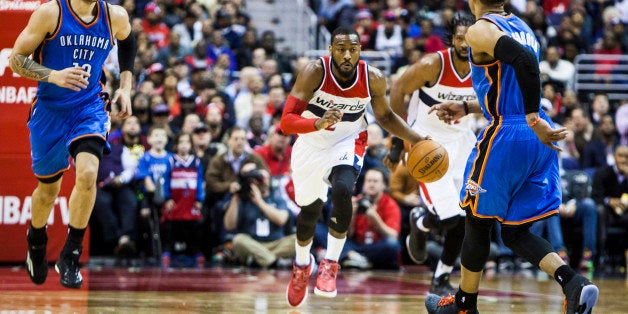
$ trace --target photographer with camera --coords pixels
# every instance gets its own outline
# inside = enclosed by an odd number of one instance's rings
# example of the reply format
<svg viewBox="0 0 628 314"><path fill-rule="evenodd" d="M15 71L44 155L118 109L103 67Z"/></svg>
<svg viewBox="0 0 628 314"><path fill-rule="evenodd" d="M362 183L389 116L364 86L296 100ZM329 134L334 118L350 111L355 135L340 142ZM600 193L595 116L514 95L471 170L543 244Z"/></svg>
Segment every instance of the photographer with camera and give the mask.
<svg viewBox="0 0 628 314"><path fill-rule="evenodd" d="M231 239L230 235L225 234L223 223L225 206L228 202L228 197L239 190L240 186L238 180L238 175L241 171L241 165L248 163L255 163L258 169L268 169L263 159L256 154L251 153L248 144L246 136L246 130L237 126L234 126L227 130L225 135L227 150L214 156L210 161L205 176L206 188L205 208L206 212L204 241L209 244L209 250L208 255L212 251L212 262L230 262L225 256L230 256Z"/></svg>
<svg viewBox="0 0 628 314"><path fill-rule="evenodd" d="M235 254L241 262L246 263L249 257L260 266L266 268L274 266L279 258L291 259L295 253L295 234L287 234L293 218L284 201L270 192L270 174L264 169L258 169L256 164L251 162L242 165L238 176L239 180L239 188L236 193L233 193L224 216L224 226L227 231L234 232L233 243L233 249Z"/></svg>
<svg viewBox="0 0 628 314"><path fill-rule="evenodd" d="M370 168L365 174L364 181L361 195L354 199L354 216L347 240L341 258L343 268L358 268L365 269L372 268L396 269L398 265L398 256L401 247L398 237L401 227L401 213L397 204L385 191L387 187L387 177L385 171L381 168Z"/></svg>

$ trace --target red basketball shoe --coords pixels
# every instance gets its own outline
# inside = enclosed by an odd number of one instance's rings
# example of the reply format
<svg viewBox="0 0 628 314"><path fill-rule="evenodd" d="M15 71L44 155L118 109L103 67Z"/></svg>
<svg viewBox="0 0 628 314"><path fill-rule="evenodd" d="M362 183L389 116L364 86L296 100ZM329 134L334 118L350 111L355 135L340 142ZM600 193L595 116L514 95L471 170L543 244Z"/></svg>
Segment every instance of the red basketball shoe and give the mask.
<svg viewBox="0 0 628 314"><path fill-rule="evenodd" d="M311 273L314 260L313 256L310 254L310 264L306 266L298 266L294 260L293 265L292 277L287 288L286 294L287 300L290 306L295 307L299 306L307 299L309 278Z"/></svg>
<svg viewBox="0 0 628 314"><path fill-rule="evenodd" d="M336 296L337 292L336 287L336 279L338 270L340 266L336 261L332 261L327 259L323 259L320 264L318 271L317 283L314 292L315 294L320 296L332 298Z"/></svg>

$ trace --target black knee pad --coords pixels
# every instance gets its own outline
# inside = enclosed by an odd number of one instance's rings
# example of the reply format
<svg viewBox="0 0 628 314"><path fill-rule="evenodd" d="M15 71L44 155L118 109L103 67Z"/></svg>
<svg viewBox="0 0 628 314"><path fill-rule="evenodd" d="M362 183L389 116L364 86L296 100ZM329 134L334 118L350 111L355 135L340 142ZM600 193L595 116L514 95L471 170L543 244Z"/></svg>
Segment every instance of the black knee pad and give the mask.
<svg viewBox="0 0 628 314"><path fill-rule="evenodd" d="M76 159L77 154L83 152L94 154L101 162L105 145L104 141L98 137L86 137L82 138L76 140L70 144L69 151L73 159Z"/></svg>
<svg viewBox="0 0 628 314"><path fill-rule="evenodd" d="M537 267L538 267L542 258L553 251L553 248L548 241L529 232L530 224L525 225L515 226L502 225L501 237L505 245L512 249L513 252L525 259Z"/></svg>
<svg viewBox="0 0 628 314"><path fill-rule="evenodd" d="M330 229L331 229L339 233L343 233L348 231L352 216L352 203L351 199L354 185L357 178L357 171L352 166L341 165L333 168L330 177L332 186L331 189L331 199L333 207L332 210L330 224Z"/></svg>
<svg viewBox="0 0 628 314"><path fill-rule="evenodd" d="M317 222L322 210L323 204L322 200L318 199L311 204L301 207L301 210L296 220L297 232L297 239L303 242L313 237L315 232L316 222Z"/></svg>
<svg viewBox="0 0 628 314"><path fill-rule="evenodd" d="M49 184L53 183L57 181L62 177L64 172L60 172L51 177L47 177L43 178L41 177L37 177L37 180L43 183Z"/></svg>
<svg viewBox="0 0 628 314"><path fill-rule="evenodd" d="M472 216L467 216L465 223L465 233L461 255L461 263L464 267L473 272L478 272L483 270L490 251L491 230L495 220L489 219L479 219Z"/></svg>
<svg viewBox="0 0 628 314"><path fill-rule="evenodd" d="M443 244L443 251L441 255L441 260L444 264L449 265L454 265L455 261L460 253L464 237L465 231L465 220L463 216L458 216L444 220L449 222L447 222L447 226L444 243ZM456 218L458 219L451 219Z"/></svg>

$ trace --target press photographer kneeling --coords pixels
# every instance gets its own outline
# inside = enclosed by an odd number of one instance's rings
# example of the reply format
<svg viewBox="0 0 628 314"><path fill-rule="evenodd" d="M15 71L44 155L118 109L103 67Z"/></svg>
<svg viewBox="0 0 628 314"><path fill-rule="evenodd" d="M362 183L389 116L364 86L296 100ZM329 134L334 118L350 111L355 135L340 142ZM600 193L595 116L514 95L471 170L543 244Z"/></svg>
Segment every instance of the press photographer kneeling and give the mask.
<svg viewBox="0 0 628 314"><path fill-rule="evenodd" d="M266 170L258 169L255 163L247 163L242 166L238 175L240 188L237 192L233 194L224 216L224 226L227 231L235 233L233 240L234 253L243 264L252 265L253 263L265 268L274 266L279 258L291 259L295 253L294 243L296 234L289 234L292 217L283 199L274 196L270 189L270 175Z"/></svg>

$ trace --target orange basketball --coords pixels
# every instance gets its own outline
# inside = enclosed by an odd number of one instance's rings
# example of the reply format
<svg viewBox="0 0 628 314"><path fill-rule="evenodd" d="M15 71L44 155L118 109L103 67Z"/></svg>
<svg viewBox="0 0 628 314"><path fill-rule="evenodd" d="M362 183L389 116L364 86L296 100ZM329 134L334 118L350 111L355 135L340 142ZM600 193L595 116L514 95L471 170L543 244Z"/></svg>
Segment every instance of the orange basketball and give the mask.
<svg viewBox="0 0 628 314"><path fill-rule="evenodd" d="M421 182L428 183L436 181L443 177L448 170L449 162L448 154L444 147L435 141L429 139L418 142L412 146L407 158L407 168L411 175L417 180Z"/></svg>

